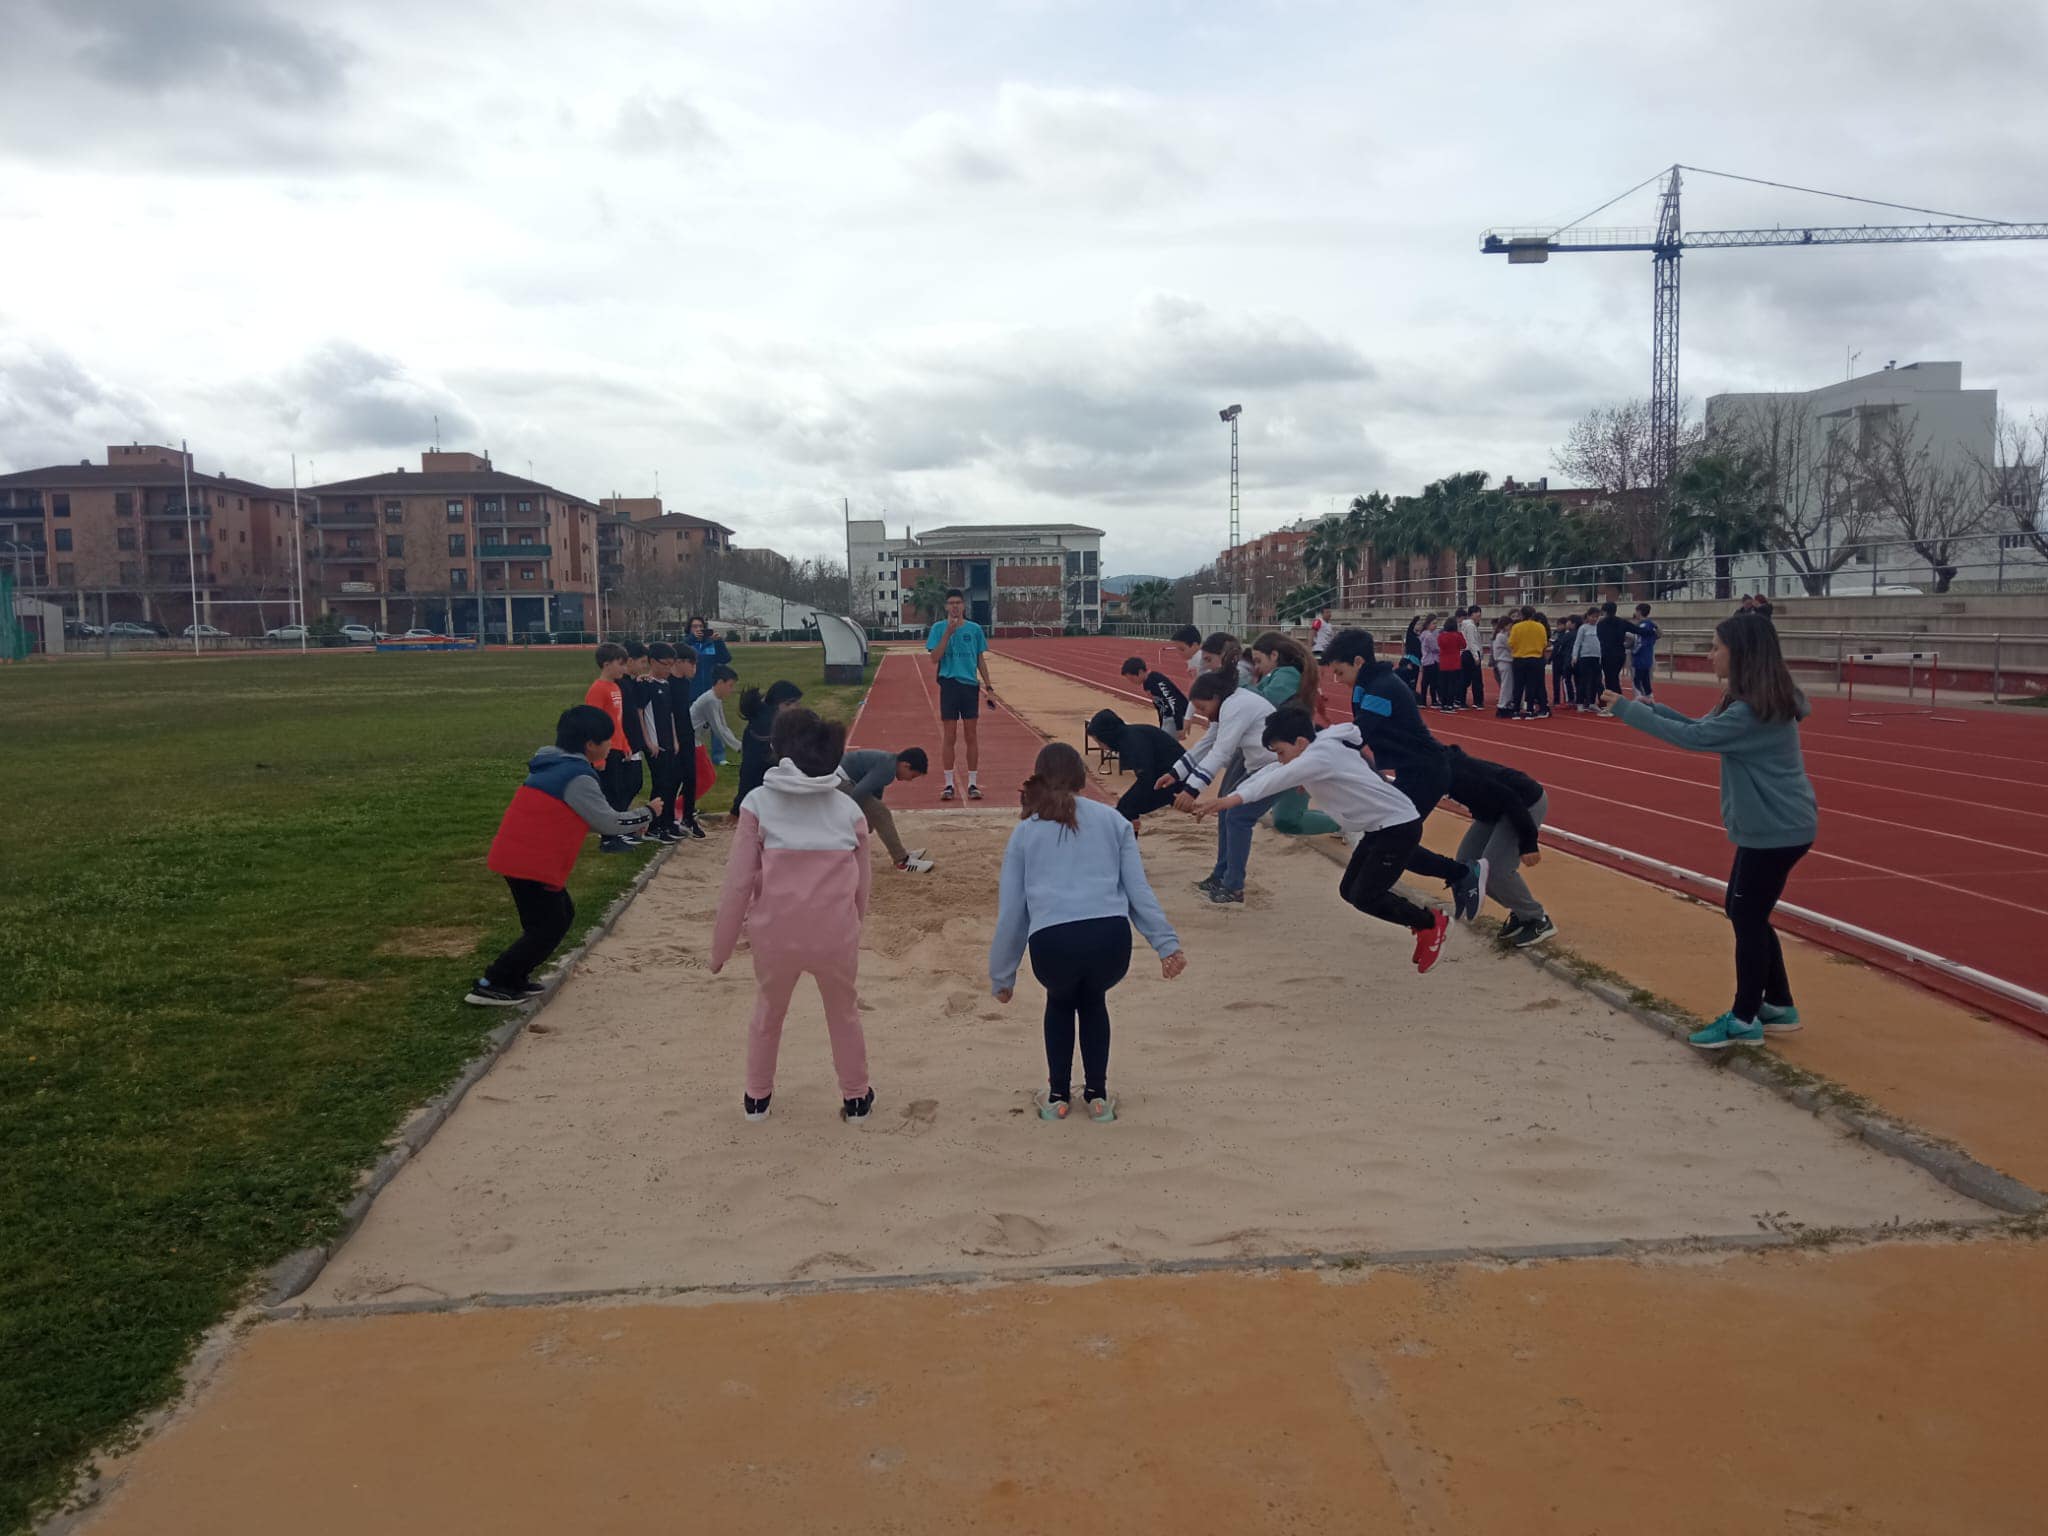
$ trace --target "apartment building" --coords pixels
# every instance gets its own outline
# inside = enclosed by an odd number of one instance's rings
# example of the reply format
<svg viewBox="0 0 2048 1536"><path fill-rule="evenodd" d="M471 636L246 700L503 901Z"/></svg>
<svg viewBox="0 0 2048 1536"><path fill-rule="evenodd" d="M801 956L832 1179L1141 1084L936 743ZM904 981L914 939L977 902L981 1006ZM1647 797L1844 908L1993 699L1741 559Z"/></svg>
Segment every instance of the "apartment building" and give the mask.
<svg viewBox="0 0 2048 1536"><path fill-rule="evenodd" d="M1315 522L1305 519L1220 552L1216 561L1220 587L1244 594L1246 613L1256 620L1275 614L1280 598L1306 580L1301 555Z"/></svg>
<svg viewBox="0 0 2048 1536"><path fill-rule="evenodd" d="M1070 524L1002 524L946 526L892 540L881 520L855 520L848 524L848 550L856 608L885 626L915 625L925 618L912 599L919 582L929 577L964 594L970 618L990 629L1101 628L1102 612L1100 585L1103 530Z"/></svg>
<svg viewBox="0 0 2048 1536"><path fill-rule="evenodd" d="M607 589L618 586L630 575L651 574L673 581L706 558L730 553L734 530L713 520L677 512L665 512L660 497L626 498L614 496L600 500L599 574Z"/></svg>
<svg viewBox="0 0 2048 1536"><path fill-rule="evenodd" d="M160 623L175 632L195 620L235 632L255 632L289 618L296 589L291 491L198 469L191 454L163 444L109 445L105 462L52 466L0 475L0 556L21 589L63 609L67 617L101 623L124 620Z"/></svg>
<svg viewBox="0 0 2048 1536"><path fill-rule="evenodd" d="M486 456L465 452L423 452L420 467L314 486L315 509L308 518L306 558L309 607L384 630L422 627L448 633L501 638L517 633L593 626L601 511L596 503L533 480L499 472Z"/></svg>

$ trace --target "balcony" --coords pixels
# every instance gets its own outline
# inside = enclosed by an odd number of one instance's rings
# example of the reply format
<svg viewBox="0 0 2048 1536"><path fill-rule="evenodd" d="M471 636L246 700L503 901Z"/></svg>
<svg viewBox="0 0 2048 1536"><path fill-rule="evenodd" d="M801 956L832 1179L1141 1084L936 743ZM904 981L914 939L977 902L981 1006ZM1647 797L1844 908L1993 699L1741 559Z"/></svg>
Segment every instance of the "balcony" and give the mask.
<svg viewBox="0 0 2048 1536"><path fill-rule="evenodd" d="M478 511L473 519L478 527L542 527L548 525L548 514L537 510L525 512L513 511L490 512Z"/></svg>
<svg viewBox="0 0 2048 1536"><path fill-rule="evenodd" d="M351 512L324 509L308 516L306 520L308 527L349 528L369 528L377 525L378 517L374 509Z"/></svg>
<svg viewBox="0 0 2048 1536"><path fill-rule="evenodd" d="M146 510L143 515L148 521L187 521L187 509L181 505L175 505ZM212 514L212 509L202 504L194 504L190 510L189 517L191 521L208 521Z"/></svg>
<svg viewBox="0 0 2048 1536"><path fill-rule="evenodd" d="M550 558L552 551L551 546L546 544L489 543L479 543L476 550L477 557L487 559L519 559L542 560Z"/></svg>
<svg viewBox="0 0 2048 1536"><path fill-rule="evenodd" d="M308 550L305 555L306 560L310 563L373 565L379 563L380 557L376 550L336 551Z"/></svg>
<svg viewBox="0 0 2048 1536"><path fill-rule="evenodd" d="M169 544L153 543L146 545L144 553L151 557L166 557L185 558L188 548L201 554L213 552L214 541L210 536L195 534L188 543L184 541Z"/></svg>

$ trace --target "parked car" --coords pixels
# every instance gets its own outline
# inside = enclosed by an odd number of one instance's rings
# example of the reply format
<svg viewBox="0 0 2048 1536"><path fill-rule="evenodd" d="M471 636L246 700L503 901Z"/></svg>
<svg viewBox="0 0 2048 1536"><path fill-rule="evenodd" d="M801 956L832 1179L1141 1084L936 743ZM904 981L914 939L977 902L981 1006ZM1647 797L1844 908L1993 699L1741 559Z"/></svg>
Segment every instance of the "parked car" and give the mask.
<svg viewBox="0 0 2048 1536"><path fill-rule="evenodd" d="M168 631L162 625L137 621L114 621L108 625L105 632L108 636L118 638L168 638Z"/></svg>
<svg viewBox="0 0 2048 1536"><path fill-rule="evenodd" d="M439 639L443 637L438 632L432 629L415 627L406 630L400 638L407 640L418 640Z"/></svg>
<svg viewBox="0 0 2048 1536"><path fill-rule="evenodd" d="M307 631L304 625L294 623L280 626L267 630L265 634L266 639L277 641L296 641L306 638Z"/></svg>
<svg viewBox="0 0 2048 1536"><path fill-rule="evenodd" d="M361 624L351 623L340 626L340 633L351 644L374 644L381 636L371 627Z"/></svg>
<svg viewBox="0 0 2048 1536"><path fill-rule="evenodd" d="M209 624L198 623L187 625L182 632L182 637L187 639L196 638L206 639L211 638L228 638L227 632Z"/></svg>
<svg viewBox="0 0 2048 1536"><path fill-rule="evenodd" d="M88 621L73 619L67 619L64 624L64 633L68 639L87 639L101 636L103 632L101 627Z"/></svg>

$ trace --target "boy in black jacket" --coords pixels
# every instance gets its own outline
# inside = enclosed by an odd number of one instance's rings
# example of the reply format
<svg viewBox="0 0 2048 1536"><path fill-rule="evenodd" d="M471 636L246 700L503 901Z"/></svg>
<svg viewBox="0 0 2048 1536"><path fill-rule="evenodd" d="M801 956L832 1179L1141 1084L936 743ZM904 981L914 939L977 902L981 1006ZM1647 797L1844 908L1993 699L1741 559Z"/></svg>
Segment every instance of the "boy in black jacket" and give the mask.
<svg viewBox="0 0 2048 1536"><path fill-rule="evenodd" d="M1465 806L1473 820L1457 851L1461 861L1484 859L1488 870L1487 894L1511 912L1500 936L1517 947L1531 947L1554 935L1557 928L1530 891L1519 870L1540 863L1539 829L1547 813L1547 797L1543 786L1525 773L1506 765L1469 756L1455 746L1449 749L1451 780L1447 797Z"/></svg>
<svg viewBox="0 0 2048 1536"><path fill-rule="evenodd" d="M622 724L628 743L628 754L620 770L623 801L617 808L626 809L643 787L643 763L650 766L658 748L648 739L650 659L645 645L636 641L624 643L627 656L626 673L619 680L623 706Z"/></svg>
<svg viewBox="0 0 2048 1536"><path fill-rule="evenodd" d="M1159 717L1159 728L1177 737L1184 733L1188 701L1186 695L1163 673L1149 669L1140 657L1131 657L1120 667L1121 675L1129 679L1142 679L1141 685L1145 693L1152 698Z"/></svg>
<svg viewBox="0 0 2048 1536"><path fill-rule="evenodd" d="M695 817L696 741L688 710L697 657L693 649L655 641L648 648L652 676L647 681L661 752L656 761L653 793L664 801L666 811L656 819L650 835L669 843L706 836Z"/></svg>
<svg viewBox="0 0 2048 1536"><path fill-rule="evenodd" d="M1172 805L1180 785L1163 790L1156 788L1159 779L1173 772L1184 751L1176 737L1163 728L1129 724L1113 711L1105 709L1093 716L1088 725L1089 736L1117 754L1120 766L1134 772L1137 781L1120 797L1116 809L1142 834L1141 817Z"/></svg>
<svg viewBox="0 0 2048 1536"><path fill-rule="evenodd" d="M1351 695L1353 720L1376 767L1392 774L1393 780L1426 820L1450 786L1450 759L1446 748L1434 738L1421 718L1414 692L1396 674L1393 666L1377 661L1373 637L1363 629L1346 629L1333 638L1326 653L1324 667ZM1456 915L1467 921L1476 916L1487 879L1486 860L1449 859L1419 844L1404 866L1410 872L1439 878L1451 887Z"/></svg>
<svg viewBox="0 0 2048 1536"><path fill-rule="evenodd" d="M1627 639L1640 633L1638 625L1619 617L1617 603L1610 601L1601 604L1597 628L1600 650L1601 669L1606 692L1619 694L1621 687L1621 674L1627 651Z"/></svg>

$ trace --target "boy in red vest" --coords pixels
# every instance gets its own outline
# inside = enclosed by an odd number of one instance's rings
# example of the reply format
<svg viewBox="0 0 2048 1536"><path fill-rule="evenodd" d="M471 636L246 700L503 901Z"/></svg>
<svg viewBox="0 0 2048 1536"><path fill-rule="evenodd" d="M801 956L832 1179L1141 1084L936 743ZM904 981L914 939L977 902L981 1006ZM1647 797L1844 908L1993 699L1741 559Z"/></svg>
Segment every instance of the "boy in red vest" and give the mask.
<svg viewBox="0 0 2048 1536"><path fill-rule="evenodd" d="M574 920L574 906L565 886L590 831L612 838L639 832L662 807L660 799L638 809L615 811L606 799L598 769L611 750L617 723L608 710L589 704L571 707L559 717L555 746L542 748L530 759L528 776L512 799L489 850L486 867L506 879L522 925L521 936L493 961L465 998L477 1006L518 1006L542 989L531 980L532 972L558 947Z"/></svg>

